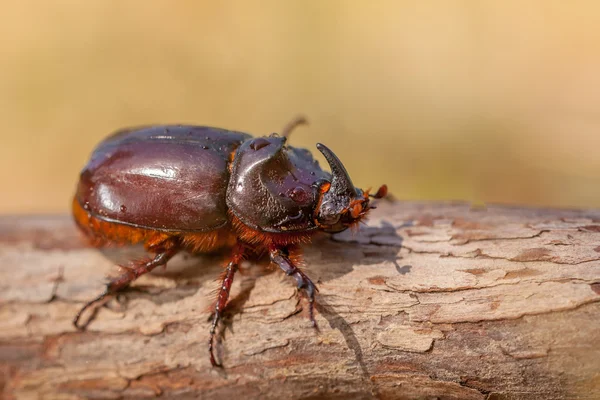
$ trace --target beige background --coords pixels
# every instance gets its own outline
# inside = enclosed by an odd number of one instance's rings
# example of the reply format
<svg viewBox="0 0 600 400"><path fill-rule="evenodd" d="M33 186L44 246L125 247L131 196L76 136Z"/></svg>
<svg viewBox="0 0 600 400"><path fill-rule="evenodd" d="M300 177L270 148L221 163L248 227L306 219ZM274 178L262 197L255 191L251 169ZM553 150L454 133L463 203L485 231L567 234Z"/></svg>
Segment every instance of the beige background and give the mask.
<svg viewBox="0 0 600 400"><path fill-rule="evenodd" d="M400 199L462 199L480 202L503 202L558 206L600 206L600 7L599 1L322 1L121 1L91 0L11 1L3 3L0 19L0 113L2 124L0 154L0 213L67 212L79 171L97 142L113 130L128 125L155 123L196 123L266 134L277 130L298 112L309 116L312 126L295 131L291 143L312 148L320 140L338 152L358 186L376 186L385 181Z"/></svg>

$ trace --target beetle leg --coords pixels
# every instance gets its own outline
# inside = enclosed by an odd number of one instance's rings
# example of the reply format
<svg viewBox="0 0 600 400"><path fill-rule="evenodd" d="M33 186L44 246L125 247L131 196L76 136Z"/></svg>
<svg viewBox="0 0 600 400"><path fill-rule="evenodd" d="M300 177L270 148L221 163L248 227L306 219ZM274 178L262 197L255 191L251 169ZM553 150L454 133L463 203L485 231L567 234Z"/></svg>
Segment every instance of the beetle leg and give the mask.
<svg viewBox="0 0 600 400"><path fill-rule="evenodd" d="M281 136L288 138L293 130L298 126L301 125L308 124L308 123L307 119L303 116L302 117L301 115L296 117L285 125L285 126L281 132Z"/></svg>
<svg viewBox="0 0 600 400"><path fill-rule="evenodd" d="M176 247L172 247L157 254L152 260L137 262L131 267L125 267L125 272L118 276L108 283L105 289L101 294L84 305L75 316L73 320L73 325L78 329L84 329L87 324L83 325L79 325L79 321L84 311L107 296L125 288L133 281L140 276L151 271L157 267L162 265L166 265L167 261L173 257L180 249Z"/></svg>
<svg viewBox="0 0 600 400"><path fill-rule="evenodd" d="M314 328L318 328L314 316L314 300L315 292L318 290L314 284L308 276L298 268L296 267L289 257L286 250L275 248L270 250L270 258L273 263L277 265L289 276L293 276L297 283L297 287L306 291L309 303L309 318Z"/></svg>
<svg viewBox="0 0 600 400"><path fill-rule="evenodd" d="M222 365L216 361L214 353L214 339L217 327L228 300L235 273L238 269L238 265L242 261L244 252L243 246L238 244L234 248L232 257L226 268L222 277L222 281L218 293L210 331L209 346L210 362L213 367L221 367Z"/></svg>

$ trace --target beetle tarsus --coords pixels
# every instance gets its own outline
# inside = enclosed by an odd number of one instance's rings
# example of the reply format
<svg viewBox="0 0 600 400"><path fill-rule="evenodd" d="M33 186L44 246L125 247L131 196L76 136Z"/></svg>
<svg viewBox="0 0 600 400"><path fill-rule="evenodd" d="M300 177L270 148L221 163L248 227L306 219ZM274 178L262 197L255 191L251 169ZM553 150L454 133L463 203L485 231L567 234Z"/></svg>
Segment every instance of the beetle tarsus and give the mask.
<svg viewBox="0 0 600 400"><path fill-rule="evenodd" d="M216 361L214 351L215 345L215 336L218 324L228 300L231 287L235 273L237 270L237 264L232 261L228 264L219 290L212 321L209 340L209 352L211 365L214 367L222 367L222 364Z"/></svg>
<svg viewBox="0 0 600 400"><path fill-rule="evenodd" d="M215 304L215 309L213 314L209 340L209 352L211 365L214 367L222 367L221 363L217 362L214 352L215 346L215 338L218 324L222 316L222 314L227 304L234 276L243 257L244 249L242 245L239 245L234 248L232 259L228 264L222 276L221 285L218 291L217 300Z"/></svg>
<svg viewBox="0 0 600 400"><path fill-rule="evenodd" d="M133 281L140 276L151 271L157 267L162 265L166 265L167 261L173 257L178 251L178 247L172 247L157 254L152 260L139 262L130 267L124 267L125 272L112 280L106 285L106 289L97 297L87 303L78 311L73 320L73 325L79 330L84 330L93 318L93 315L89 318L85 324L80 325L79 322L83 313L93 305L102 300L107 296L115 293L125 288Z"/></svg>
<svg viewBox="0 0 600 400"><path fill-rule="evenodd" d="M90 307L96 303L100 301L110 294L107 288L101 294L84 305L77 313L74 318L72 322L75 328L80 331L84 330L91 319L92 318L88 319L87 323L79 326L79 322L83 313Z"/></svg>
<svg viewBox="0 0 600 400"><path fill-rule="evenodd" d="M314 310L315 294L318 290L317 288L308 276L297 267L293 263L285 252L280 249L272 249L270 252L270 257L271 261L280 267L288 276L292 276L296 280L298 289L304 290L307 296L309 304L309 318L313 327L318 329L316 321L314 317Z"/></svg>

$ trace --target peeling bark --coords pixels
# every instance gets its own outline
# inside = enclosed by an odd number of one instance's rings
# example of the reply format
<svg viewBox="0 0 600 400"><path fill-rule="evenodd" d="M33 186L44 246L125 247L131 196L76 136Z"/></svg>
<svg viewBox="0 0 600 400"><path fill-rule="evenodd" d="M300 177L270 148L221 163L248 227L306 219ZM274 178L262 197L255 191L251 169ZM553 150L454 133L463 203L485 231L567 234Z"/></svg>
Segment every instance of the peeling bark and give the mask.
<svg viewBox="0 0 600 400"><path fill-rule="evenodd" d="M306 249L307 272L319 286L316 317L321 331L312 330L290 279L262 264L246 264L234 283L220 351L225 370L211 369L207 352L209 306L222 263L222 256L178 256L167 267L139 279L128 291L101 307L85 333L76 331L70 321L83 302L101 292L106 276L118 272L114 266L136 253L137 249L116 249L103 252L86 247L68 217L0 217L0 384L4 398L204 398L227 398L231 396L266 399L319 398L359 399L366 398L397 399L429 398L462 399L599 399L600 391L600 211L547 210L501 207L474 210L465 204L382 203L357 235L346 232L332 237L322 236Z"/></svg>

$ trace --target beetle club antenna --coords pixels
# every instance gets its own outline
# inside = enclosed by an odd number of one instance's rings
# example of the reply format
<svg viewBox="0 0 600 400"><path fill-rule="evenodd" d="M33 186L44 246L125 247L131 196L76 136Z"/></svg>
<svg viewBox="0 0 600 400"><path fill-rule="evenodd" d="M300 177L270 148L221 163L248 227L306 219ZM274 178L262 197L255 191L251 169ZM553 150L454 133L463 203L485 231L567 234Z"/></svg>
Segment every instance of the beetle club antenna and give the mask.
<svg viewBox="0 0 600 400"><path fill-rule="evenodd" d="M380 199L386 197L388 193L388 191L387 184L386 186L385 184L381 186L376 193L377 194L369 194L369 197L376 199ZM370 207L373 208L375 207Z"/></svg>
<svg viewBox="0 0 600 400"><path fill-rule="evenodd" d="M293 130L298 126L301 125L306 125L308 124L308 120L303 116L301 115L296 117L292 120L286 125L284 127L282 131L281 136L288 138Z"/></svg>

